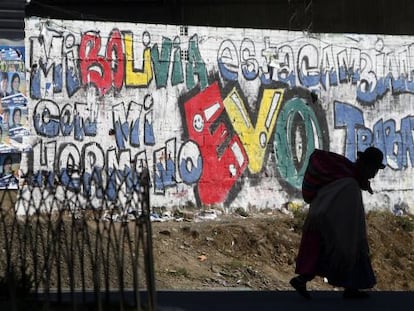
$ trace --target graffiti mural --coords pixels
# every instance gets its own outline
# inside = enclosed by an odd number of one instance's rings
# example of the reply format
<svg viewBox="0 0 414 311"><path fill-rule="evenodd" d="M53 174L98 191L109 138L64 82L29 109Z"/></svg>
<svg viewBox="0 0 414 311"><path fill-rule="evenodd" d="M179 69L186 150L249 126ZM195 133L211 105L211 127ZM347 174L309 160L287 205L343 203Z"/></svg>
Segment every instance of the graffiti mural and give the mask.
<svg viewBox="0 0 414 311"><path fill-rule="evenodd" d="M122 206L122 199L118 194L120 187L132 195L139 187L138 172L144 165L151 169L153 205L176 206L192 200L200 206L249 207L277 207L289 200L301 199L299 191L308 158L315 147L341 153L354 160L358 151L374 144L385 152L388 169L376 186L392 201L401 198L408 204L414 204L412 172L414 162L413 117L407 113L414 108L413 56L414 38L393 36L325 34L313 36L297 32L247 29L243 31L204 27L189 27L187 36L182 34L179 26L122 23L66 21L31 18L26 20L25 61L28 82L27 97L2 102L3 116L21 110L21 128L29 131L9 134L8 138L30 146L30 150L22 154L22 174L28 178L27 182L37 187L58 187L85 197L94 196ZM367 203L376 201L374 195Z"/></svg>

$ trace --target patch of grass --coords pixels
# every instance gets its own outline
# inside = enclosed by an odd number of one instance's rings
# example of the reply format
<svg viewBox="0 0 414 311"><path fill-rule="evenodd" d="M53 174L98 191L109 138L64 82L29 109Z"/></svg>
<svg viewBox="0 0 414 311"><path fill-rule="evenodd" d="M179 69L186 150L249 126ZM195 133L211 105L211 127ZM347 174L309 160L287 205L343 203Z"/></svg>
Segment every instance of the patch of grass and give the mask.
<svg viewBox="0 0 414 311"><path fill-rule="evenodd" d="M404 231L409 232L413 232L414 230L414 220L412 217L408 216L396 216L396 220L398 227L399 227Z"/></svg>
<svg viewBox="0 0 414 311"><path fill-rule="evenodd" d="M240 269L244 267L244 263L242 261L236 260L232 260L231 262L227 263L227 267L230 269Z"/></svg>
<svg viewBox="0 0 414 311"><path fill-rule="evenodd" d="M167 273L172 275L176 276L187 277L185 278L189 277L189 274L186 268L182 267L178 267L180 268L169 270L167 270Z"/></svg>
<svg viewBox="0 0 414 311"><path fill-rule="evenodd" d="M374 211L369 211L367 215L367 219L371 219L375 222L380 219L386 224L395 228L400 229L405 232L414 232L414 217L412 214L396 215L388 210L372 210Z"/></svg>
<svg viewBox="0 0 414 311"><path fill-rule="evenodd" d="M292 227L295 232L297 232L301 231L305 222L308 212L308 210L303 208L294 208L289 210L292 212L293 218L292 223Z"/></svg>

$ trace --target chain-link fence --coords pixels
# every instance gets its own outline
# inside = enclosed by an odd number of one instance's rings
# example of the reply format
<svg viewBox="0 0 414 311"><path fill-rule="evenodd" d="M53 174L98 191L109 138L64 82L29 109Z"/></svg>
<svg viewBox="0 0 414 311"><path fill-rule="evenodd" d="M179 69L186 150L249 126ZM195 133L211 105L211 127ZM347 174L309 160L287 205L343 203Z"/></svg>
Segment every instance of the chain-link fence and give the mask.
<svg viewBox="0 0 414 311"><path fill-rule="evenodd" d="M152 238L150 217L149 182L148 170L144 169L140 175L135 186L126 191L125 185L116 189L118 199L111 201L97 191L92 195L87 196L75 191L70 191L58 183L53 187L38 187L29 182L17 190L1 190L0 195L0 245L1 249L0 262L0 295L9 299L12 308L17 310L22 298L30 297L35 301L42 301L43 309L52 303L68 303L74 306L93 303L95 310L105 310L116 295L117 310L126 308L154 310L156 305L152 247Z"/></svg>

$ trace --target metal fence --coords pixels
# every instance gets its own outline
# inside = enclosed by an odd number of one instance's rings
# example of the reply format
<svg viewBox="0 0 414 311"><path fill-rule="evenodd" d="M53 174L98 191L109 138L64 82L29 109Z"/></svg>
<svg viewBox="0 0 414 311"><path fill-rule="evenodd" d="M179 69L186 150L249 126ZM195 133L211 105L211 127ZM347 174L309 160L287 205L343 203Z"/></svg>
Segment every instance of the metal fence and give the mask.
<svg viewBox="0 0 414 311"><path fill-rule="evenodd" d="M110 202L103 196L81 194L58 185L54 187L42 187L34 186L29 183L16 190L1 190L0 195L0 247L2 251L0 255L0 295L8 298L13 309L17 309L21 299L29 297L36 301L42 300L44 310L53 303L68 303L74 307L84 304L94 304L94 310L104 310L112 303L117 303L117 310L155 310L156 304L150 214L150 185L148 169L144 169L137 180L139 182L134 191L125 191L125 186L116 188L118 199Z"/></svg>

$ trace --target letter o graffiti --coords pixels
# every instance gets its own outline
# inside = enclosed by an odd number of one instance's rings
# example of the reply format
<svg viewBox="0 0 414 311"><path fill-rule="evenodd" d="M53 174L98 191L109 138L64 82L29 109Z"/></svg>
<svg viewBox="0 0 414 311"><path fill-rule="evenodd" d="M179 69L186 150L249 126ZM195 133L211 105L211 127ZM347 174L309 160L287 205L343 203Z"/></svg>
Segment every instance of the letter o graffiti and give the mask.
<svg viewBox="0 0 414 311"><path fill-rule="evenodd" d="M305 101L299 98L294 98L284 104L276 121L276 130L274 144L276 160L276 167L283 179L295 188L300 188L302 183L303 177L309 157L315 148L323 149L323 135L317 116L311 107L307 105Z"/></svg>
<svg viewBox="0 0 414 311"><path fill-rule="evenodd" d="M184 183L188 184L192 184L197 182L200 178L202 173L203 164L200 150L198 145L193 141L189 140L182 145L179 154L178 158L179 172L182 179Z"/></svg>

